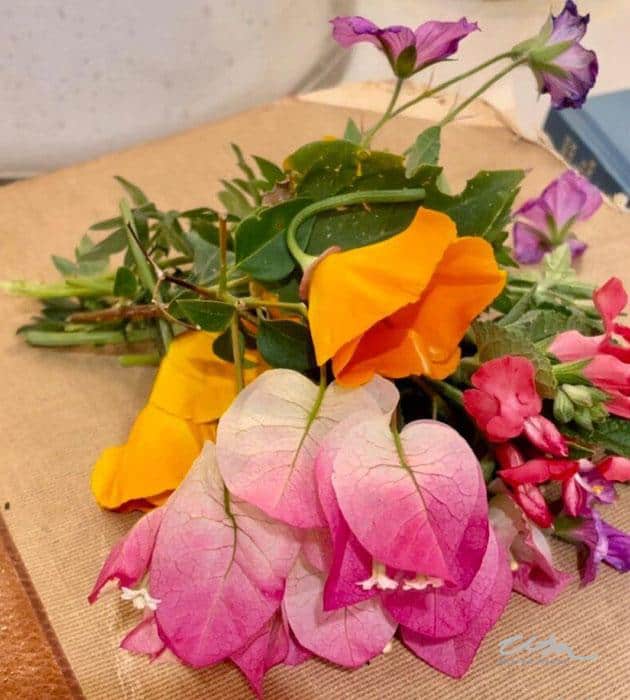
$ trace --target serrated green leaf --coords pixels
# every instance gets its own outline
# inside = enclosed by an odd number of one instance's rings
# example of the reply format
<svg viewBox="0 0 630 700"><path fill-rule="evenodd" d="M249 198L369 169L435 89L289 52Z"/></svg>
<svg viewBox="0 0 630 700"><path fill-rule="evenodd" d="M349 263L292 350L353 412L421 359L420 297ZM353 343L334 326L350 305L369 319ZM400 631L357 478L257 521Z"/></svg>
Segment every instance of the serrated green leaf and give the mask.
<svg viewBox="0 0 630 700"><path fill-rule="evenodd" d="M441 128L438 126L431 126L419 134L414 143L406 152L405 171L406 177L411 178L417 174L421 167L426 164L431 165L437 164L439 158L440 150Z"/></svg>
<svg viewBox="0 0 630 700"><path fill-rule="evenodd" d="M268 321L262 320L259 325L257 340L257 347L264 360L273 367L286 368L298 371L305 371L316 366L313 348L308 328L301 324L285 320L276 320Z"/></svg>
<svg viewBox="0 0 630 700"><path fill-rule="evenodd" d="M357 145L361 143L362 135L361 131L357 125L352 118L348 118L344 132L343 139Z"/></svg>
<svg viewBox="0 0 630 700"><path fill-rule="evenodd" d="M458 195L452 196L441 192L436 188L428 188L425 206L448 214L455 221L459 236L481 236L492 242L497 235L502 233L508 222L511 206L519 190L519 186L524 176L524 170L507 170L505 171L482 171L468 181L464 190Z"/></svg>
<svg viewBox="0 0 630 700"><path fill-rule="evenodd" d="M114 178L124 189L134 204L138 207L150 204L148 197L145 194L138 186L131 182L120 176L116 175Z"/></svg>
<svg viewBox="0 0 630 700"><path fill-rule="evenodd" d="M630 458L630 421L625 419L612 416L608 416L603 422L596 424L594 430L589 431L569 425L564 425L560 426L563 433L569 437L577 439L578 442L595 447L601 447L613 454Z"/></svg>
<svg viewBox="0 0 630 700"><path fill-rule="evenodd" d="M113 291L115 296L131 298L135 297L138 291L138 287L137 280L133 272L129 268L122 266L117 269L115 278Z"/></svg>
<svg viewBox="0 0 630 700"><path fill-rule="evenodd" d="M557 311L546 309L533 309L523 314L516 322L509 324L509 328L518 330L534 343L539 344L549 343L560 333L569 330L577 330L587 334L591 332L590 327L580 318L574 315L564 315Z"/></svg>
<svg viewBox="0 0 630 700"><path fill-rule="evenodd" d="M295 262L287 247L286 240L286 230L292 220L311 200L304 198L298 198L281 203L254 213L241 221L234 233L236 266L240 270L261 281L277 281L289 275L295 267Z"/></svg>
<svg viewBox="0 0 630 700"><path fill-rule="evenodd" d="M533 363L536 369L536 382L538 393L544 398L553 398L556 392L557 384L549 358L522 332L509 326L504 327L492 322L474 322L472 328L479 355L479 359L483 362L508 355L514 355L526 357Z"/></svg>
<svg viewBox="0 0 630 700"><path fill-rule="evenodd" d="M181 299L177 301L177 306L181 311L190 321L198 326L203 330L211 332L219 332L225 330L231 322L235 312L234 306L219 301L195 299L193 300L185 300Z"/></svg>

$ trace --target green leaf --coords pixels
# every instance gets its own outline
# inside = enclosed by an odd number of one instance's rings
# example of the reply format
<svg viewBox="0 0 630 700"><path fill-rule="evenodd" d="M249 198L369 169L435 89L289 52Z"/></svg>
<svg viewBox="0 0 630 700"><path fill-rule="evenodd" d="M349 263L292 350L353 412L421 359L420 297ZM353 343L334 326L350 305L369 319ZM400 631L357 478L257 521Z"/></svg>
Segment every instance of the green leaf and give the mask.
<svg viewBox="0 0 630 700"><path fill-rule="evenodd" d="M428 188L425 206L448 214L455 221L459 236L482 236L493 244L502 234L509 221L510 210L524 175L522 170L505 171L482 171L468 181L465 188L460 194L453 196L444 193L435 188Z"/></svg>
<svg viewBox="0 0 630 700"><path fill-rule="evenodd" d="M526 357L533 363L536 369L536 382L538 393L544 398L553 398L556 392L557 384L549 358L520 330L508 326L504 327L498 325L494 322L475 322L472 327L478 351L480 361L484 362L507 355L514 355Z"/></svg>
<svg viewBox="0 0 630 700"><path fill-rule="evenodd" d="M297 194L315 199L321 199L334 195L351 186L354 180L361 175L359 166L358 153L360 149L357 145L344 140L334 140L332 141L316 141L303 146L288 157L285 163L285 167L296 189Z"/></svg>
<svg viewBox="0 0 630 700"><path fill-rule="evenodd" d="M630 421L625 419L609 416L605 420L595 426L594 430L588 431L570 426L564 425L560 427L564 434L572 438L576 438L579 442L596 447L601 447L614 454L630 458Z"/></svg>
<svg viewBox="0 0 630 700"><path fill-rule="evenodd" d="M62 257L53 255L51 257L55 267L63 277L69 277L78 275L78 266L72 261Z"/></svg>
<svg viewBox="0 0 630 700"><path fill-rule="evenodd" d="M558 283L575 277L575 272L572 266L572 260L569 245L565 243L557 247L552 251L546 254L543 259L543 280L547 283Z"/></svg>
<svg viewBox="0 0 630 700"><path fill-rule="evenodd" d="M232 184L225 180L220 180L225 188L223 191L219 192L217 196L227 211L227 213L232 215L239 219L243 219L250 214L253 208L244 195Z"/></svg>
<svg viewBox="0 0 630 700"><path fill-rule="evenodd" d="M258 156L252 156L265 180L272 185L277 182L282 181L285 177L284 171L279 166L268 160Z"/></svg>
<svg viewBox="0 0 630 700"><path fill-rule="evenodd" d="M215 355L221 359L229 363L233 363L234 359L231 335L231 329L228 329L216 338L212 345L212 349ZM239 330L238 336L243 368L246 369L255 367L256 363L247 360L244 355L245 351L245 339L243 333Z"/></svg>
<svg viewBox="0 0 630 700"><path fill-rule="evenodd" d="M295 267L295 263L287 247L286 240L286 230L292 220L311 200L304 198L299 198L284 202L268 208L260 210L241 221L234 234L236 263L238 269L261 281L277 281L289 275Z"/></svg>
<svg viewBox="0 0 630 700"><path fill-rule="evenodd" d="M131 199L134 205L139 207L150 203L148 198L142 190L136 185L120 176L113 176L123 188Z"/></svg>
<svg viewBox="0 0 630 700"><path fill-rule="evenodd" d="M169 211L164 214L157 227L157 232L166 248L171 247L187 256L192 256L194 252L191 244L185 235L181 225L178 220L179 213L175 211Z"/></svg>
<svg viewBox="0 0 630 700"><path fill-rule="evenodd" d="M386 239L408 227L417 211L418 205L414 203L387 204L369 205L369 209L362 206L330 211L318 215L315 219L306 252L317 256L335 244L344 250L359 247Z"/></svg>
<svg viewBox="0 0 630 700"><path fill-rule="evenodd" d="M126 232L124 228L119 228L104 239L94 245L92 249L84 253L81 257L81 261L88 261L95 260L115 254L122 251L126 248L127 242Z"/></svg>
<svg viewBox="0 0 630 700"><path fill-rule="evenodd" d="M258 350L267 363L273 367L287 368L299 371L305 371L316 366L313 348L308 328L301 324L285 320L276 320L268 321L262 320L259 325L257 340Z"/></svg>
<svg viewBox="0 0 630 700"><path fill-rule="evenodd" d="M440 150L441 127L437 126L432 126L419 134L414 143L406 152L405 171L407 177L410 178L416 175L422 165L426 164L433 165L437 164L439 158Z"/></svg>
<svg viewBox="0 0 630 700"><path fill-rule="evenodd" d="M180 299L177 303L178 307L185 316L193 323L197 325L203 330L213 332L217 332L225 330L231 322L235 312L234 306L218 301L193 299L195 300L184 300Z"/></svg>
<svg viewBox="0 0 630 700"><path fill-rule="evenodd" d="M362 137L361 131L357 125L352 118L349 118L346 124L343 139L351 143L356 144L360 144Z"/></svg>
<svg viewBox="0 0 630 700"><path fill-rule="evenodd" d="M137 294L138 286L136 278L132 271L128 268L123 266L117 269L114 284L113 292L115 296L122 297L133 298Z"/></svg>
<svg viewBox="0 0 630 700"><path fill-rule="evenodd" d="M565 315L557 311L546 309L533 309L523 314L516 322L508 325L509 329L515 329L523 334L535 344L549 344L559 333L569 330L578 330L583 333L590 334L591 328L579 316L571 315Z"/></svg>
<svg viewBox="0 0 630 700"><path fill-rule="evenodd" d="M199 235L196 231L192 230L185 234L193 250L193 256L192 275L195 282L199 285L207 285L213 283L219 275L220 267L220 251L218 246L210 243ZM228 264L232 264L234 259L234 254L228 250L227 260Z"/></svg>

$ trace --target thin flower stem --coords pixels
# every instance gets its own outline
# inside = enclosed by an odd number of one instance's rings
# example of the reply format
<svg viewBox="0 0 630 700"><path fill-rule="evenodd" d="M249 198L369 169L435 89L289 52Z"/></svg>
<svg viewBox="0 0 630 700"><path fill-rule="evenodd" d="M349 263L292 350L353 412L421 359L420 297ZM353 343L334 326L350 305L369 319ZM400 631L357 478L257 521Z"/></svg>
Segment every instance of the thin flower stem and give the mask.
<svg viewBox="0 0 630 700"><path fill-rule="evenodd" d="M86 345L117 345L155 340L155 329L144 329L132 330L127 332L119 331L82 331L70 332L42 331L34 330L24 330L22 334L29 345L52 347L68 347Z"/></svg>
<svg viewBox="0 0 630 700"><path fill-rule="evenodd" d="M306 318L307 316L307 308L305 304L300 303L273 301L251 297L234 297L236 304L241 305L247 308L276 308L288 311L292 311Z"/></svg>
<svg viewBox="0 0 630 700"><path fill-rule="evenodd" d="M319 213L332 209L359 204L378 203L397 203L418 201L424 199L426 192L421 188L404 188L406 189L390 190L359 191L335 196L315 202L301 210L292 220L287 230L287 245L292 255L304 271L319 257L307 254L301 249L296 239L297 230L305 221Z"/></svg>
<svg viewBox="0 0 630 700"><path fill-rule="evenodd" d="M444 397L459 405L463 405L463 392L452 385L444 381L431 379L427 377L423 377L423 381L433 388Z"/></svg>
<svg viewBox="0 0 630 700"><path fill-rule="evenodd" d="M70 323L108 323L120 320L138 320L153 319L159 317L161 313L159 307L155 304L136 304L138 305L117 306L91 311L81 311L70 314L66 321Z"/></svg>
<svg viewBox="0 0 630 700"><path fill-rule="evenodd" d="M513 62L487 81L460 104L450 110L444 118L439 122L438 126L442 127L450 122L470 104L475 100L489 88L508 74L517 67L527 62L526 57Z"/></svg>
<svg viewBox="0 0 630 700"><path fill-rule="evenodd" d="M405 78L398 78L395 85L390 101L382 117L366 132L361 141L361 145L367 149L370 145L371 141L373 137L387 121L389 121L392 115L393 109L398 99Z"/></svg>
<svg viewBox="0 0 630 700"><path fill-rule="evenodd" d="M235 372L236 389L238 394L244 387L243 360L240 338L239 319L237 314L233 314L232 320L230 324L230 333Z"/></svg>
<svg viewBox="0 0 630 700"><path fill-rule="evenodd" d="M219 217L219 228L220 267L219 276L218 294L220 298L227 292L227 253L228 235L226 219L223 217Z"/></svg>
<svg viewBox="0 0 630 700"><path fill-rule="evenodd" d="M157 261L156 264L159 268L164 269L171 267L177 267L181 265L188 264L192 263L192 257L183 255L178 257L167 258Z"/></svg>
<svg viewBox="0 0 630 700"><path fill-rule="evenodd" d="M435 95L454 84L484 69L501 60L513 57L511 52L505 52L494 57L465 72L446 81L431 89L424 92L417 97L403 104L390 114L390 118L393 118L412 106L426 99Z"/></svg>

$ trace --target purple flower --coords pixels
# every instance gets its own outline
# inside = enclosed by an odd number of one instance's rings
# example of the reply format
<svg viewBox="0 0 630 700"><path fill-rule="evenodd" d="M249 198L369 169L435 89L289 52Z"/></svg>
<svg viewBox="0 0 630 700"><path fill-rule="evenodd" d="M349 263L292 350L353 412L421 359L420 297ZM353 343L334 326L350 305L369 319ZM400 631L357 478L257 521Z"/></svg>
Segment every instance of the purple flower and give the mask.
<svg viewBox="0 0 630 700"><path fill-rule="evenodd" d="M570 478L563 482L562 491L565 512L572 516L591 516L593 503L609 504L613 503L617 497L614 484L603 476L594 463L582 458L579 462L579 470Z"/></svg>
<svg viewBox="0 0 630 700"><path fill-rule="evenodd" d="M621 531L602 520L597 511L592 511L591 517L582 519L566 519L569 523L568 527L561 522L560 529L562 536L581 545L580 562L580 570L582 585L590 584L596 577L599 565L602 561L621 572L630 571L630 535Z"/></svg>
<svg viewBox="0 0 630 700"><path fill-rule="evenodd" d="M586 244L578 240L570 231L575 221L584 221L590 218L602 203L602 197L598 189L583 177L572 171L568 170L547 186L540 196L529 200L514 213L517 219L513 229L515 256L518 261L524 264L539 263L544 254L566 241L574 258L582 254L586 248Z"/></svg>
<svg viewBox="0 0 630 700"><path fill-rule="evenodd" d="M344 49L358 42L369 42L384 51L397 77L405 78L429 65L447 58L457 51L459 41L478 28L477 23L469 23L464 17L457 22L447 22L431 21L419 26L414 32L411 28L397 25L379 29L371 20L356 16L350 17L337 17L331 21L333 28L333 37Z"/></svg>
<svg viewBox="0 0 630 700"><path fill-rule="evenodd" d="M595 53L582 47L579 42L585 35L590 15L580 16L573 0L567 0L561 13L556 18L552 15L537 38L529 46L529 61L538 82L541 93L550 93L552 106L556 109L581 107L594 84L598 73L598 61Z"/></svg>

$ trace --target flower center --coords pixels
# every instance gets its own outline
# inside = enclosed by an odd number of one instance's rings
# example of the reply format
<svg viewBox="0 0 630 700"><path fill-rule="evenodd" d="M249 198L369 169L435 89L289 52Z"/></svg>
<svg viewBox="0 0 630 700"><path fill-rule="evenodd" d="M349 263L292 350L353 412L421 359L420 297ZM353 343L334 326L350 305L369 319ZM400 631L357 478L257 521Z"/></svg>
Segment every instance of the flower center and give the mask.
<svg viewBox="0 0 630 700"><path fill-rule="evenodd" d="M376 560L373 560L372 567L372 575L368 579L358 582L357 585L361 586L365 591L370 590L375 587L381 590L395 590L398 586L397 581L387 576L385 564Z"/></svg>
<svg viewBox="0 0 630 700"><path fill-rule="evenodd" d="M151 596L146 588L133 589L122 586L121 589L121 598L124 600L131 601L134 607L139 610L144 610L145 608L152 611L156 610L158 605L161 601Z"/></svg>

